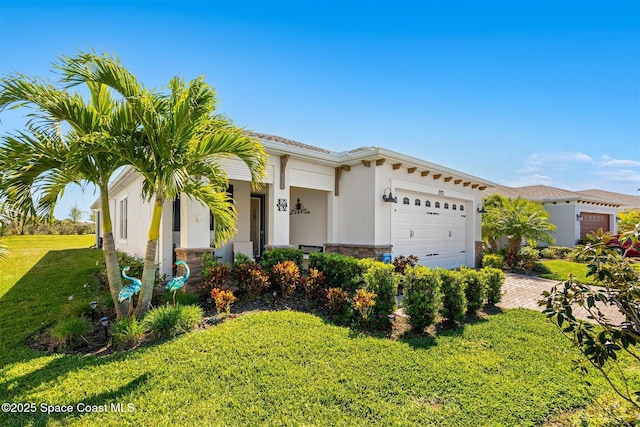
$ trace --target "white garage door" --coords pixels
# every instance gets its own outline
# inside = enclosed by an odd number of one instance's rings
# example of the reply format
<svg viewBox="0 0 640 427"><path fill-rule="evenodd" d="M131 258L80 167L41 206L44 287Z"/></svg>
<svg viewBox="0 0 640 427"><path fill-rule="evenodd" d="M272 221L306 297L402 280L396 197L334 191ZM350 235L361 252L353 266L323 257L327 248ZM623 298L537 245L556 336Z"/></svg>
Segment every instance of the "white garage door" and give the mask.
<svg viewBox="0 0 640 427"><path fill-rule="evenodd" d="M393 207L392 222L392 251L394 256L402 255L407 256L412 254L418 256L420 264L430 267L457 268L466 263L466 214L465 205L463 200L399 190L397 194L399 202Z"/></svg>

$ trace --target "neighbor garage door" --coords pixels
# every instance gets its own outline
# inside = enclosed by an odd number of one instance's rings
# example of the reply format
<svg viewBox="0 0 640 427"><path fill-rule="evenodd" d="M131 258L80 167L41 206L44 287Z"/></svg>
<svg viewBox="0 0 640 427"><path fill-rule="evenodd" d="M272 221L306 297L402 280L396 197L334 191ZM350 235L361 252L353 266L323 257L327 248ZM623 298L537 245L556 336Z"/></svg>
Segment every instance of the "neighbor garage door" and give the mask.
<svg viewBox="0 0 640 427"><path fill-rule="evenodd" d="M587 233L592 233L596 231L601 228L606 232L610 231L609 224L609 215L605 214L582 212L581 214L583 219L580 223L580 238L585 240Z"/></svg>
<svg viewBox="0 0 640 427"><path fill-rule="evenodd" d="M419 193L397 190L398 202L393 208L392 221L392 233L393 255L417 255L420 264L431 267L457 268L466 263L466 214L464 201L451 198L430 196Z"/></svg>

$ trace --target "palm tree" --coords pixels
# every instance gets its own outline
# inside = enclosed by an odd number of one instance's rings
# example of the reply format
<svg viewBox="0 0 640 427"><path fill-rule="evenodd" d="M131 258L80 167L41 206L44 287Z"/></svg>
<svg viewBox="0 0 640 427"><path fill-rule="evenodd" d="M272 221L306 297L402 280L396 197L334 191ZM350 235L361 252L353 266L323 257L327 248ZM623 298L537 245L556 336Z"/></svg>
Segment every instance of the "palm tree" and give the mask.
<svg viewBox="0 0 640 427"><path fill-rule="evenodd" d="M144 140L143 144L129 147L119 153L144 177L142 198L153 202L153 210L145 257L141 291L135 313L139 318L148 310L152 295L156 268L155 261L162 214L165 200L172 200L182 193L206 205L211 209L214 219L214 245L221 245L235 233L236 211L227 195L228 180L220 162L221 158L235 156L244 162L250 171L252 186L257 188L265 176L266 156L262 146L239 128L235 127L229 119L216 113L215 91L201 76L186 84L183 79L176 77L171 79L166 94L147 90L120 62L117 57L92 52L64 58L58 67L65 73L70 85L86 82L108 85L121 95L129 104L140 124Z"/></svg>
<svg viewBox="0 0 640 427"><path fill-rule="evenodd" d="M493 221L492 226L498 238L507 237L507 250L506 259L513 261L517 259L517 255L523 240L533 246L538 242L551 243L555 241L550 234L556 230L556 226L549 222L550 217L541 204L518 197L517 199L507 198L503 198L501 203L488 208L488 220Z"/></svg>
<svg viewBox="0 0 640 427"><path fill-rule="evenodd" d="M497 223L500 216L500 208L504 205L505 198L499 194L495 193L488 196L483 203L483 207L486 211L482 216L481 233L482 231L482 239L491 249L494 253L498 252L500 245L500 240L502 236L499 230L497 230Z"/></svg>
<svg viewBox="0 0 640 427"><path fill-rule="evenodd" d="M114 154L120 145L130 145L137 125L127 103L114 99L106 85L87 83L92 102L85 102L81 95L68 93L47 82L19 74L0 79L0 111L10 106L29 107L32 111L27 131L3 136L0 158L0 170L5 171L0 188L22 212L33 203L33 194L40 193L37 208L46 211L51 216L57 200L61 197L67 184L72 183L82 184L93 183L100 191L101 206L103 210L102 223L105 259L110 292L115 303L118 319L126 315L126 304L117 304L117 296L122 287L112 230L109 202L108 183L114 172L126 163L123 158Z"/></svg>

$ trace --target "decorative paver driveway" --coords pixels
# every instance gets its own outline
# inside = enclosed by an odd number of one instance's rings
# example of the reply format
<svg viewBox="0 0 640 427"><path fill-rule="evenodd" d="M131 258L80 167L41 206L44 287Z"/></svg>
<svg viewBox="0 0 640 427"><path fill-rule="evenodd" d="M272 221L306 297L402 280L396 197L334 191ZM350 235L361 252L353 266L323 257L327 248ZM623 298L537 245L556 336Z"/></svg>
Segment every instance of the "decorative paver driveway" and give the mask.
<svg viewBox="0 0 640 427"><path fill-rule="evenodd" d="M501 308L525 308L541 312L545 308L538 306L537 302L543 298L542 293L549 290L560 281L554 280L542 279L537 277L527 276L510 273L505 273L506 278L503 287L503 294L501 302L496 305ZM623 321L623 316L614 307L610 306L601 308L601 310L609 319L618 324ZM579 307L575 307L573 313L576 317L582 319L587 320L587 311Z"/></svg>

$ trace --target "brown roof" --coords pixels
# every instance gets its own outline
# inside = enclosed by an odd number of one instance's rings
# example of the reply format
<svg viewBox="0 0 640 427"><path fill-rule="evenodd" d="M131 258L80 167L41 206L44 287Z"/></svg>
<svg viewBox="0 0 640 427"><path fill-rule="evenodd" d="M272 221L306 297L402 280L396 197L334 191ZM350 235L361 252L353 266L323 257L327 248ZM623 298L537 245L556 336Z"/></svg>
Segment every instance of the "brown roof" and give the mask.
<svg viewBox="0 0 640 427"><path fill-rule="evenodd" d="M577 200L591 202L608 205L619 205L624 204L619 200L614 200L610 198L605 198L595 194L588 194L588 192L575 192L544 185L531 185L533 186L516 187L498 186L488 190L484 194L490 194L497 193L507 197L513 198L520 197L531 200L543 202L546 201L569 200Z"/></svg>
<svg viewBox="0 0 640 427"><path fill-rule="evenodd" d="M589 196L596 197L600 199L608 200L614 203L633 208L640 208L640 195L631 195L607 191L603 190L591 189L589 190L578 191L575 193L583 194Z"/></svg>
<svg viewBox="0 0 640 427"><path fill-rule="evenodd" d="M277 136L255 132L248 132L249 135L256 138L268 141L275 142L291 146L308 150L327 154L331 154L331 151L318 147L309 145L285 138Z"/></svg>

